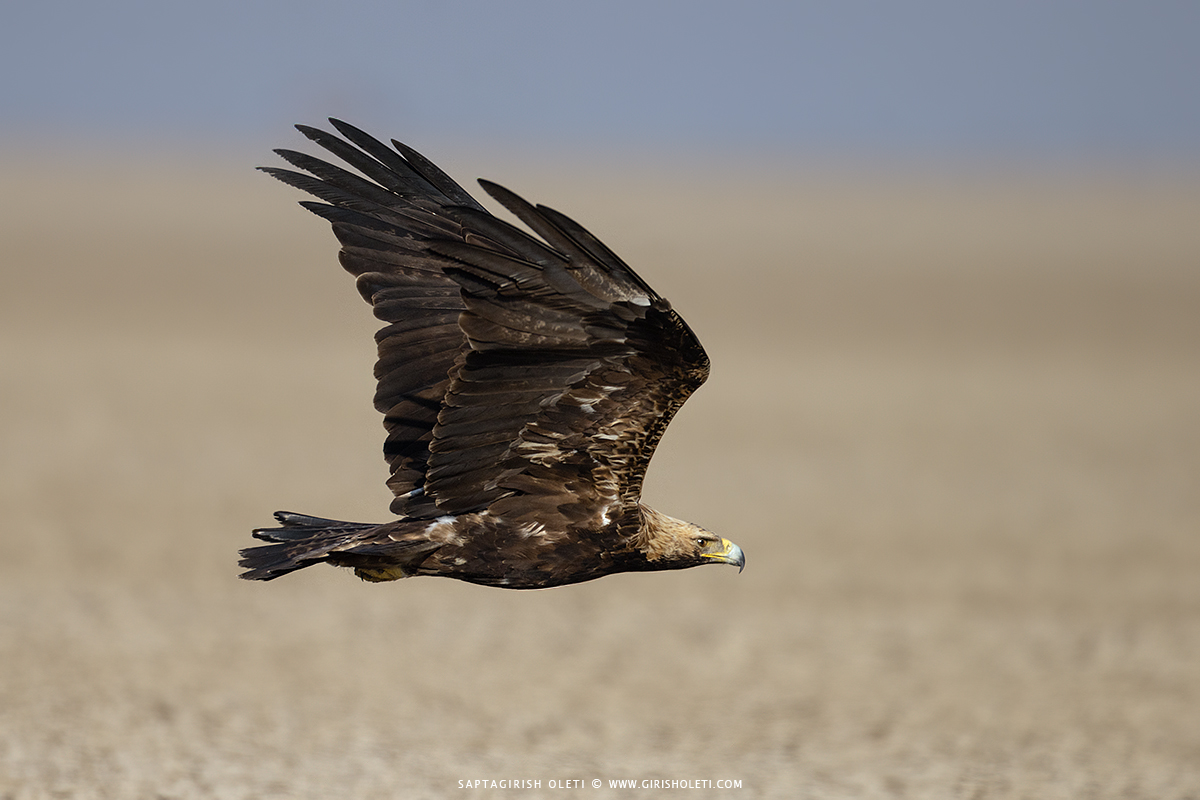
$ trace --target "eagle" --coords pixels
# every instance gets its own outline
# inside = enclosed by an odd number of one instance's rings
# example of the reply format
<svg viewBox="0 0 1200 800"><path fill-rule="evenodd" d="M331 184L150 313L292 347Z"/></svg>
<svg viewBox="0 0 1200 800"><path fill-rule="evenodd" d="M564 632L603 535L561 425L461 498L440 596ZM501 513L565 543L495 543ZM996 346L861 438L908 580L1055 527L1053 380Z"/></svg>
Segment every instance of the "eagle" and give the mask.
<svg viewBox="0 0 1200 800"><path fill-rule="evenodd" d="M260 170L319 199L300 205L330 222L341 247L340 262L384 326L378 331L375 406L384 416L392 521L355 523L279 511L276 527L256 529L251 535L270 544L240 550L241 579L269 580L318 563L351 568L361 579L380 583L423 574L512 589L533 589L578 583L617 573L682 569L707 564L745 565L741 547L697 525L668 516L641 502L643 475L672 416L709 375L709 359L694 333L670 304L599 240L567 216L483 179L479 185L535 234L496 218L429 159L394 139L390 148L351 124L330 118L337 134L298 124L299 132L358 172L285 148L274 152L300 171L266 166Z"/></svg>

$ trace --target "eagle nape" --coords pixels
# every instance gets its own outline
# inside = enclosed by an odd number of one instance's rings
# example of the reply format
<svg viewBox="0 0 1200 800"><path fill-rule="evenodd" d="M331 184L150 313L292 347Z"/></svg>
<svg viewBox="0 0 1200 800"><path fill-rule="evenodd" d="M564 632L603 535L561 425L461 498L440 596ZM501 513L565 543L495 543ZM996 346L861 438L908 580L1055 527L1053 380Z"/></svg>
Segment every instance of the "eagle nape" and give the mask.
<svg viewBox="0 0 1200 800"><path fill-rule="evenodd" d="M266 544L241 550L242 578L266 581L320 562L348 568L367 581L389 581L417 575L442 576L484 585L526 590L576 583L615 573L672 570L717 563L745 567L741 547L692 523L667 516L641 502L642 477L672 416L709 375L709 360L698 338L670 304L590 232L558 211L528 202L497 184L480 180L483 189L529 228L529 233L490 214L469 193L417 151L392 139L390 147L344 121L329 120L337 134L297 125L303 135L357 172L290 149L275 152L296 169L269 167L262 171L315 197L300 204L330 222L341 245L339 260L385 327L378 332L375 406L383 415L393 519L379 524L347 522L287 512L276 512L277 526L253 531Z"/></svg>

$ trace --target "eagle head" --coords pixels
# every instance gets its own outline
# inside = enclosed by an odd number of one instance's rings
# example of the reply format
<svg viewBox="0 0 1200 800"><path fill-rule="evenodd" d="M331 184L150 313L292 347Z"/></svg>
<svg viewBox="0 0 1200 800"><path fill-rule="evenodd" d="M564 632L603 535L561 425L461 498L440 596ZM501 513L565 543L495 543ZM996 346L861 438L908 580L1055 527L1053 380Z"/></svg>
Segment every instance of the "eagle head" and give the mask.
<svg viewBox="0 0 1200 800"><path fill-rule="evenodd" d="M743 551L739 546L697 525L665 515L647 506L640 505L641 525L637 539L637 548L645 557L650 569L679 569L711 563L723 563L738 566L740 571L744 568L745 560Z"/></svg>

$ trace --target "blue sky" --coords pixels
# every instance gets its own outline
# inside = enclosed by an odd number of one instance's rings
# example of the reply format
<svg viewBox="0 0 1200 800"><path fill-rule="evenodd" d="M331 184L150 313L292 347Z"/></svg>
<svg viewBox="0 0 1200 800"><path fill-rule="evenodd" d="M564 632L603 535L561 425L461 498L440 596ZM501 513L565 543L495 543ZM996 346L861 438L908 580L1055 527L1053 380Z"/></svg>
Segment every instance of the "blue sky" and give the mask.
<svg viewBox="0 0 1200 800"><path fill-rule="evenodd" d="M361 2L251 0L66 2L8 3L0 30L0 141L153 142L186 146L275 141L282 126L340 115L372 131L418 141L438 137L518 146L788 153L803 156L1200 159L1200 2L722 2L655 0L590 2L426 0Z"/></svg>

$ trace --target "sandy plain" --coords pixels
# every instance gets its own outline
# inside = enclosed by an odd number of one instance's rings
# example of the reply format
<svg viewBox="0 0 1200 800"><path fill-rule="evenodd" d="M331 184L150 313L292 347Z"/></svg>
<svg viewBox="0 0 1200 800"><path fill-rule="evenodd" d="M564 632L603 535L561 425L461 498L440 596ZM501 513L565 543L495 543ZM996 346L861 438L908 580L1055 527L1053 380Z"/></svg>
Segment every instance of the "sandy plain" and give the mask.
<svg viewBox="0 0 1200 800"><path fill-rule="evenodd" d="M372 586L325 567L264 585L236 580L236 552L277 507L346 519L383 519L387 505L379 419L370 407L373 321L337 264L328 227L292 204L299 195L235 162L181 163L160 155L137 161L2 160L0 354L0 798L654 797L658 790L609 788L609 780L741 781L740 788L673 790L693 796L811 798L1200 798L1200 225L1200 178L1162 173L851 170L697 164L691 169L450 162L458 178L484 174L581 219L676 304L710 350L714 374L670 428L648 476L647 501L739 542L748 567L613 577L581 586L520 594L428 579ZM540 780L540 789L460 789L460 781Z"/></svg>

